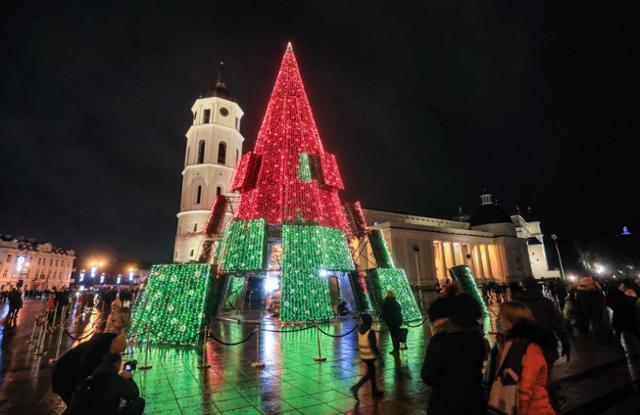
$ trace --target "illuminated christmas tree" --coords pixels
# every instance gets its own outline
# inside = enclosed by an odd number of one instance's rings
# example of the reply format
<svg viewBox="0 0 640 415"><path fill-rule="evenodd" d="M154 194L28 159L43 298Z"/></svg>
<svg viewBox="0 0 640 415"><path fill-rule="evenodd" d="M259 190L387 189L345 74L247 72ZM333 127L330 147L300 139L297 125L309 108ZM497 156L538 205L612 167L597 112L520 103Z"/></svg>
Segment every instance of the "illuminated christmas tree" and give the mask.
<svg viewBox="0 0 640 415"><path fill-rule="evenodd" d="M274 273L269 269L275 245L279 256L277 269L281 293L280 318L284 321L317 320L334 318L327 276L356 271L348 240L354 236L338 194L344 187L335 156L324 150L292 48L290 43L286 49L257 139L254 150L244 154L239 162L230 190L240 192L240 199L233 220L229 225L215 260L220 275L236 276L248 273ZM398 287L409 288L409 298L416 305L403 272L387 264L376 276L377 281L401 281ZM415 314L413 308L406 316Z"/></svg>
<svg viewBox="0 0 640 415"><path fill-rule="evenodd" d="M335 156L324 150L304 88L293 51L289 43L285 52L254 150L244 154L238 165L230 190L240 192L240 200L233 220L227 228L226 235L218 253L219 273L230 274L265 271L268 258L273 248L267 241L276 238L281 257L279 261L279 278L281 293L281 320L286 321L326 319L334 317L326 276L328 271L351 271L355 269L347 238L348 226L338 193L343 187Z"/></svg>

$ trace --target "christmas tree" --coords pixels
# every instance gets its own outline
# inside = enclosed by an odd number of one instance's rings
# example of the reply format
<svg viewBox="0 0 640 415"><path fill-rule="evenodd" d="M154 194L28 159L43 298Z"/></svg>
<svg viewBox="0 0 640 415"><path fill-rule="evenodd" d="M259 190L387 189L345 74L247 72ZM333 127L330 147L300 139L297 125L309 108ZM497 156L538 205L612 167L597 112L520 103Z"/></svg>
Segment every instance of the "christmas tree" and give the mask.
<svg viewBox="0 0 640 415"><path fill-rule="evenodd" d="M334 155L325 151L317 129L292 48L289 44L284 55L258 136L254 150L244 154L238 165L230 190L240 192L240 200L233 220L228 227L221 249L219 271L226 274L234 273L259 272L265 270L268 252L267 239L279 238L282 252L279 271L281 295L281 320L288 321L327 319L334 317L326 276L328 271L353 271L355 268L348 242L349 229L338 192L344 188Z"/></svg>
<svg viewBox="0 0 640 415"><path fill-rule="evenodd" d="M254 150L244 154L239 163L230 190L240 192L240 200L233 219L228 228L215 260L219 267L218 273L233 276L254 272L267 272L274 239L281 254L278 263L281 294L280 317L282 321L318 320L334 318L327 277L333 273L356 271L349 242L355 233L350 226L338 194L344 187L335 156L324 149L311 109L292 48L290 43L285 52L257 139ZM378 290L394 288L403 300L403 312L408 320L421 318L404 272L394 266L390 259L386 263L378 265L379 273L369 273Z"/></svg>

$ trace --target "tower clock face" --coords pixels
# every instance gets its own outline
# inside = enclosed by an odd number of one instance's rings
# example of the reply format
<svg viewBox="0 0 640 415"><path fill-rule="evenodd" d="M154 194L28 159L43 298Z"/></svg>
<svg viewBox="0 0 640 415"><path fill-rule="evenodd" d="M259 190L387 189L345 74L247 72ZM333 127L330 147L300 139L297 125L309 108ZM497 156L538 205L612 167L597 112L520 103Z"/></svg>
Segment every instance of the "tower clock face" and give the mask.
<svg viewBox="0 0 640 415"><path fill-rule="evenodd" d="M221 115L226 117L229 113L228 109L223 107L219 109L219 111Z"/></svg>

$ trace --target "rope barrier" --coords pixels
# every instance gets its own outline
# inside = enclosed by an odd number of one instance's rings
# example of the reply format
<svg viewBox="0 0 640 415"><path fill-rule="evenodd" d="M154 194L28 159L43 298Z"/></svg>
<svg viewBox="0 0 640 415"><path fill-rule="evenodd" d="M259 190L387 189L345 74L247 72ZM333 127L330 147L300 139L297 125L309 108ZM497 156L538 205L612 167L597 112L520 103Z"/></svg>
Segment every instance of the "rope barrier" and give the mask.
<svg viewBox="0 0 640 415"><path fill-rule="evenodd" d="M428 319L428 317L425 317L421 322L416 325L412 325L408 323L405 322L404 324L409 327L414 328L416 328L422 326Z"/></svg>
<svg viewBox="0 0 640 415"><path fill-rule="evenodd" d="M279 333L298 332L304 331L307 330L314 328L314 326L308 326L306 327L301 328L286 330L274 330L270 329L260 328L261 331Z"/></svg>
<svg viewBox="0 0 640 415"><path fill-rule="evenodd" d="M207 337L212 339L217 342L223 345L229 346L233 346L241 344L246 342L255 335L256 331L252 331L247 337L242 340L238 342L226 342L219 339L211 333L209 333Z"/></svg>
<svg viewBox="0 0 640 415"><path fill-rule="evenodd" d="M350 330L347 332L340 335L335 335L328 333L324 331L318 326L317 327L318 331L323 334L327 336L335 338L339 338L344 337L354 332L358 327L358 325L354 325L354 327Z"/></svg>
<svg viewBox="0 0 640 415"><path fill-rule="evenodd" d="M95 330L92 331L88 334L84 336L80 337L76 337L72 335L66 330L64 330L64 333L73 340L76 341L84 340L85 339L91 336L95 333Z"/></svg>

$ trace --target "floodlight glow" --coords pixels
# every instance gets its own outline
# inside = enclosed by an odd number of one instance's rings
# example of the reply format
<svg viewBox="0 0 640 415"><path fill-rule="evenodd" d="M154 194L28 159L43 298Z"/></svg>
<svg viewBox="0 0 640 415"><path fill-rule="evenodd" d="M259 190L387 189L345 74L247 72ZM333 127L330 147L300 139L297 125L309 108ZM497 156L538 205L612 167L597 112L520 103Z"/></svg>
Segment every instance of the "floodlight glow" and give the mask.
<svg viewBox="0 0 640 415"><path fill-rule="evenodd" d="M85 273L83 272L81 272L79 278L79 282L83 282L84 280Z"/></svg>
<svg viewBox="0 0 640 415"><path fill-rule="evenodd" d="M18 272L22 272L24 268L24 266L26 259L24 256L18 256L16 259L16 271Z"/></svg>
<svg viewBox="0 0 640 415"><path fill-rule="evenodd" d="M121 276L119 275L118 275L116 283L119 284L120 284L121 280Z"/></svg>
<svg viewBox="0 0 640 415"><path fill-rule="evenodd" d="M569 275L568 274L567 279L570 281L574 282L578 280L578 278L574 275Z"/></svg>
<svg viewBox="0 0 640 415"><path fill-rule="evenodd" d="M600 274L606 272L606 268L602 265L600 264L596 264L596 272Z"/></svg>
<svg viewBox="0 0 640 415"><path fill-rule="evenodd" d="M276 277L269 277L265 278L264 286L264 290L266 293L270 293L276 291L279 287L279 279Z"/></svg>
<svg viewBox="0 0 640 415"><path fill-rule="evenodd" d="M329 276L329 272L328 271L324 269L320 269L319 273L320 277L321 277L325 278Z"/></svg>
<svg viewBox="0 0 640 415"><path fill-rule="evenodd" d="M103 273L100 278L100 283L104 283L105 276Z"/></svg>

